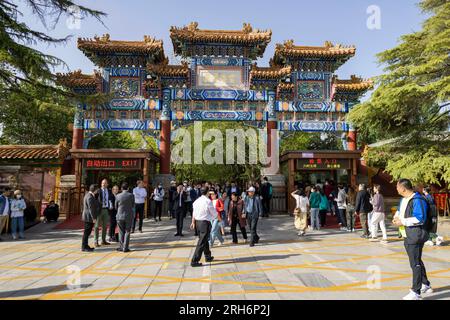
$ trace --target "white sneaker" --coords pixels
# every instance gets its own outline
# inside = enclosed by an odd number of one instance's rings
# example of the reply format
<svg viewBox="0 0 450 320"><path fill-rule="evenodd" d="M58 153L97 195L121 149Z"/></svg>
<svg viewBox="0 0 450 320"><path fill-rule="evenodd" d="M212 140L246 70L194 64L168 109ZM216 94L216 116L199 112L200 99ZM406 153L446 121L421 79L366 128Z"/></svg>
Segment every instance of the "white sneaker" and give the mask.
<svg viewBox="0 0 450 320"><path fill-rule="evenodd" d="M422 284L421 293L422 294L428 294L433 293L433 290L431 286L428 286L424 284Z"/></svg>
<svg viewBox="0 0 450 320"><path fill-rule="evenodd" d="M219 242L218 245L218 246L222 246L224 243L223 242Z"/></svg>
<svg viewBox="0 0 450 320"><path fill-rule="evenodd" d="M441 236L438 236L436 239L436 245L439 246L441 245L444 240L445 239Z"/></svg>
<svg viewBox="0 0 450 320"><path fill-rule="evenodd" d="M410 291L407 295L403 297L403 300L422 300L422 299L421 295L418 294L411 290Z"/></svg>
<svg viewBox="0 0 450 320"><path fill-rule="evenodd" d="M351 232L355 232L355 229L353 228L352 227Z"/></svg>
<svg viewBox="0 0 450 320"><path fill-rule="evenodd" d="M429 240L425 242L425 245L429 246L433 246L434 245L433 241Z"/></svg>
<svg viewBox="0 0 450 320"><path fill-rule="evenodd" d="M388 240L387 239L383 239L379 242L383 244L388 244Z"/></svg>

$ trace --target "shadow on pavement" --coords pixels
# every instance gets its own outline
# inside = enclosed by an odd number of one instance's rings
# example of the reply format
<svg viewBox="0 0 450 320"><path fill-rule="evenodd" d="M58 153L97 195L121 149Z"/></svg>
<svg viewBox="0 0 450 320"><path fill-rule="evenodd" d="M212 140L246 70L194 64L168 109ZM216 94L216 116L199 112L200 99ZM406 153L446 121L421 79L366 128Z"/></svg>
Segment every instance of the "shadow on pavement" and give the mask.
<svg viewBox="0 0 450 320"><path fill-rule="evenodd" d="M52 292L59 292L67 290L71 290L65 285L59 285L55 286L48 286L44 287L34 288L27 289L27 288L10 291L5 291L0 293L0 298L12 298L35 295L43 295ZM91 286L91 284L87 284L79 286L83 289Z"/></svg>

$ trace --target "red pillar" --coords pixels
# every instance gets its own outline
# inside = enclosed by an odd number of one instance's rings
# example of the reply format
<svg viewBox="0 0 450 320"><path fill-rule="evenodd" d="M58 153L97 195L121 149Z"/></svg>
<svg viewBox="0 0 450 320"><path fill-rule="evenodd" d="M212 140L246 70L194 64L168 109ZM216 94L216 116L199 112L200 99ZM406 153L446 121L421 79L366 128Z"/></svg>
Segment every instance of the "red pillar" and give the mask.
<svg viewBox="0 0 450 320"><path fill-rule="evenodd" d="M350 130L348 134L348 149L349 151L353 151L357 150L357 134L356 130Z"/></svg>
<svg viewBox="0 0 450 320"><path fill-rule="evenodd" d="M270 120L268 121L267 122L267 155L270 159L272 153L271 146L272 139L271 130L277 130L277 121L274 121Z"/></svg>
<svg viewBox="0 0 450 320"><path fill-rule="evenodd" d="M73 149L82 149L83 145L83 130L85 129L77 128L73 128L72 148Z"/></svg>
<svg viewBox="0 0 450 320"><path fill-rule="evenodd" d="M171 157L170 148L171 123L171 120L160 120L161 124L160 147L160 174L170 174L170 155Z"/></svg>

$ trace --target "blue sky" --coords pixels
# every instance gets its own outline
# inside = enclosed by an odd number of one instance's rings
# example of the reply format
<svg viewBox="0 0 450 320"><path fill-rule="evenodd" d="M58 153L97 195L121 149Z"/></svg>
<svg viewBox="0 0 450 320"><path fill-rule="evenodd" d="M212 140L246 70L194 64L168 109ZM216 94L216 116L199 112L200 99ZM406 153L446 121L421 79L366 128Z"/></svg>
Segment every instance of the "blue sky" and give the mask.
<svg viewBox="0 0 450 320"><path fill-rule="evenodd" d="M71 70L80 69L86 73L91 73L95 66L76 48L76 38L87 37L109 33L112 39L125 40L142 40L144 35L150 35L163 40L166 54L170 56L173 50L169 35L170 25L181 26L197 20L200 29L241 29L243 22L250 22L254 28L273 30L272 43L267 47L264 57L257 62L260 66L266 65L273 54L275 44L291 38L297 45L321 45L327 40L348 45L356 45L357 51L355 57L351 59L337 71L340 78L348 78L352 73L366 78L380 74L383 68L377 64L375 54L396 45L401 35L419 30L424 17L417 5L417 0L280 0L276 1L256 0L226 0L222 1L204 0L183 1L179 0L152 1L136 0L105 0L83 1L78 3L103 11L109 15L103 19L105 26L94 19L88 18L81 21L80 29L69 29L66 25L66 17L62 17L59 24L52 30L46 32L53 36L60 37L72 34L73 38L65 45L54 46L38 45L39 49L63 59ZM366 11L370 5L377 5L381 11L381 30L369 30L365 24L369 16ZM45 30L36 18L31 15L29 9L21 7L24 14L22 18L30 26ZM68 71L60 68L56 71Z"/></svg>

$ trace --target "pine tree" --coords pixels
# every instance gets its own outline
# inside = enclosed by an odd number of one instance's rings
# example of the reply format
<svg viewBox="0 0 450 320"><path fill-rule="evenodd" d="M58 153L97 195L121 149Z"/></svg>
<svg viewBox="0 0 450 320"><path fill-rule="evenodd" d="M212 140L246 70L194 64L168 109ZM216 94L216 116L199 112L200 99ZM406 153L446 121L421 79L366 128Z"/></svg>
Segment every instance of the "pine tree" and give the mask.
<svg viewBox="0 0 450 320"><path fill-rule="evenodd" d="M382 167L396 179L403 177L410 178L416 182L441 184L450 182L450 152L449 113L447 106L450 102L450 2L446 0L424 0L419 4L424 14L431 15L424 22L420 31L402 36L398 46L378 54L378 61L385 66L385 74L377 78L377 88L368 101L354 108L348 118L358 129L364 143L388 139L382 146L366 149L365 157L370 165Z"/></svg>

